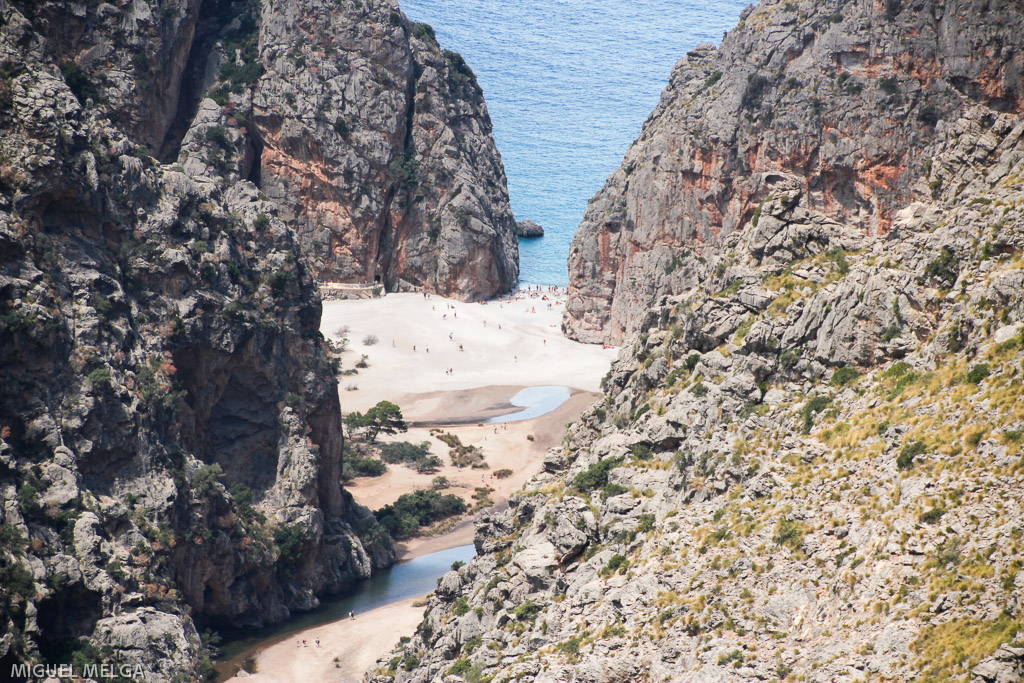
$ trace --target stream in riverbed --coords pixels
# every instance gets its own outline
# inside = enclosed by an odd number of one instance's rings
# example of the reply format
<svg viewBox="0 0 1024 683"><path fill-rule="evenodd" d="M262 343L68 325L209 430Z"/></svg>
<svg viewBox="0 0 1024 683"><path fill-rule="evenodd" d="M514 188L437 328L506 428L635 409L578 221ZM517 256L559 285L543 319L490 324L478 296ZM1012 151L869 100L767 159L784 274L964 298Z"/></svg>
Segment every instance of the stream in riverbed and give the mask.
<svg viewBox="0 0 1024 683"><path fill-rule="evenodd" d="M475 556L475 546L467 545L433 553L395 564L392 568L380 572L356 585L343 597L325 599L318 609L298 614L285 622L260 629L253 629L229 635L230 639L221 646L221 656L216 665L219 681L224 681L236 674L243 663L255 657L257 651L299 632L344 618L352 611L357 615L388 604L428 593L435 589L438 579L457 561L467 562Z"/></svg>
<svg viewBox="0 0 1024 683"><path fill-rule="evenodd" d="M509 413L482 420L487 424L492 424L521 421L538 417L553 411L565 402L572 395L572 390L566 386L539 386L525 388L514 395L508 402L512 405L524 409L514 413Z"/></svg>

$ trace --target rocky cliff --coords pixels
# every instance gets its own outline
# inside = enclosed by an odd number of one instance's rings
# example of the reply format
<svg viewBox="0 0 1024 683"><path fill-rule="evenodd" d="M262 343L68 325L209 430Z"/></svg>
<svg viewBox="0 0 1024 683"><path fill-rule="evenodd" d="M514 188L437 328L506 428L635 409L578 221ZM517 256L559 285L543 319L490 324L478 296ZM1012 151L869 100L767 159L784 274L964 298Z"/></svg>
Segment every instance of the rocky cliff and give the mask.
<svg viewBox="0 0 1024 683"><path fill-rule="evenodd" d="M565 329L579 340L620 342L640 324L646 308L665 294L682 294L698 282L694 259L758 217L767 198L782 191L799 191L808 209L868 236L888 232L898 210L914 197L911 188L943 121L953 121L977 103L1005 113L1022 113L1022 53L1018 44L1024 22L1019 2L901 0L831 0L827 2L763 2L744 11L738 27L726 35L718 49L704 44L677 63L659 103L620 166L589 204L568 256L570 279Z"/></svg>
<svg viewBox="0 0 1024 683"><path fill-rule="evenodd" d="M199 36L214 18L233 15L225 30L241 30L257 17L231 5L193 2L73 3L0 2L0 670L8 677L12 663L114 663L141 668L146 681L194 680L206 665L200 628L267 623L316 605L322 594L336 592L394 559L389 538L340 486L342 439L337 386L319 327L321 303L288 209L260 188L255 155L238 114L203 102L169 163L160 163L177 124L178 89L186 90Z"/></svg>
<svg viewBox="0 0 1024 683"><path fill-rule="evenodd" d="M338 2L331 0L268 0L262 4L242 3L242 14L227 22L215 13L201 27L185 79L199 107L184 143L212 127L225 129L232 141L232 173L251 180L281 208L281 217L295 229L314 276L321 281L380 283L390 291L424 290L470 300L486 298L514 287L518 277L518 249L502 163L492 138L490 121L476 77L458 54L440 48L430 26L408 22L393 0ZM220 169L202 169L199 159L195 171L217 175ZM173 136L164 143L171 150Z"/></svg>
<svg viewBox="0 0 1024 683"><path fill-rule="evenodd" d="M720 249L708 248L701 282L686 294L663 298L647 311L605 380L605 399L569 428L563 446L549 452L542 474L476 530L477 558L442 577L414 636L368 674L367 681L754 681L1019 681L1024 675L1024 572L1021 565L1024 522L1024 414L1020 411L1024 340L1024 118L979 106L943 125L926 153L928 170L911 183L917 199L895 212L885 235L871 235L818 214L800 190L776 190L763 205L759 222L724 237Z"/></svg>
<svg viewBox="0 0 1024 683"><path fill-rule="evenodd" d="M825 5L824 24L801 3L761 3L723 45L722 52L785 56L788 35L799 30L809 50L834 26L845 26L873 46L860 64L887 53L912 68L915 42L890 44L875 35L908 21L946 28L919 63L962 74L943 95L957 106L922 120L921 99L902 100L903 115L861 119L866 133L826 131L833 168L841 146L852 164L871 161L881 145L895 153L891 185L825 184L818 162L770 176L743 153L682 173L692 148L653 155L658 139L727 146L710 135L670 137L659 125L686 100L694 111L725 96L713 88L757 81L726 73L685 91L678 79L699 58L722 59L710 49L688 57L630 157L587 211L604 223L585 223L574 248L598 243L619 268L591 273L607 279L615 302L633 301L630 316L605 302L582 329L628 336L604 383L605 399L585 412L506 511L487 516L476 530L477 558L442 577L414 634L367 674L367 682L494 681L928 681L1010 682L1024 679L1024 535L1024 415L1020 407L1024 382L1024 119L1018 105L1018 56L1020 5L987 3ZM781 140L764 126L767 98L736 121L735 140ZM698 205L722 193L734 199L742 186L754 194L752 212L726 203L715 220ZM829 91L819 82L821 106L838 111L865 98L868 88ZM651 246L660 234L647 219L656 212L681 216L670 234L690 242ZM620 278L629 264L658 264L651 292ZM813 124L819 108L810 100L787 116L804 118ZM876 124L895 135L914 129L905 143L875 136ZM794 11L812 28L777 23ZM823 142L805 138L818 159L825 158ZM1009 79L992 79L993 54ZM850 33L829 38L842 46ZM707 180L705 196L692 189Z"/></svg>

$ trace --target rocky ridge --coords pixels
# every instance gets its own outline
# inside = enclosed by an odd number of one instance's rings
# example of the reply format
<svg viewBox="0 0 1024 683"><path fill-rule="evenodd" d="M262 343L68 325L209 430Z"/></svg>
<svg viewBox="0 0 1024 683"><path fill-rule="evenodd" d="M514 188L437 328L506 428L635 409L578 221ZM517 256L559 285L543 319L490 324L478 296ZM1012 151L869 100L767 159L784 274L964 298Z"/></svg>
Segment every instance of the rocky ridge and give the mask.
<svg viewBox="0 0 1024 683"><path fill-rule="evenodd" d="M1024 540L1024 415L1020 410L1024 349L1024 118L976 103L959 118L938 122L933 140L922 152L922 172L907 182L911 200L894 212L887 230L877 235L819 210L814 194L785 184L764 197L760 212L691 262L699 277L686 293L662 297L644 313L604 382L606 397L569 428L562 447L550 451L542 474L476 530L477 558L441 578L415 634L366 675L370 683L478 680L591 681L912 680L1017 681L1024 672L1021 551Z"/></svg>
<svg viewBox="0 0 1024 683"><path fill-rule="evenodd" d="M689 254L701 255L762 214L767 198L782 191L799 191L807 208L866 236L888 232L898 212L913 196L910 189L921 171L940 121L953 121L979 102L999 112L1022 114L1022 61L1019 45L1024 19L1019 3L972 0L937 2L930 0L837 0L810 2L766 0L743 11L738 27L726 35L719 47L700 45L676 64L660 102L621 164L590 203L570 249L566 333L582 341L621 342L637 329L648 307L665 295L681 294L697 284L702 273Z"/></svg>

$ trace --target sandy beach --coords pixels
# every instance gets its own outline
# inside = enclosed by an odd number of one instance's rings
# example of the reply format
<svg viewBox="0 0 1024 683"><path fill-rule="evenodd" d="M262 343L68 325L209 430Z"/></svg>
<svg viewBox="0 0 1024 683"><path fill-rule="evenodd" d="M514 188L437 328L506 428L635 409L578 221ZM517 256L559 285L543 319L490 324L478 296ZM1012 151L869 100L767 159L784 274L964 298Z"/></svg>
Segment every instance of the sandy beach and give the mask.
<svg viewBox="0 0 1024 683"><path fill-rule="evenodd" d="M406 405L429 394L494 386L519 386L561 385L596 392L616 352L597 345L579 344L564 337L559 329L565 299L544 292L537 296L521 295L518 299L469 304L433 296L425 300L421 293L391 294L379 299L324 302L321 330L330 340L340 340L339 330L348 327L349 350L344 357L343 368L352 368L364 353L370 366L354 375L340 377L342 411L364 410L383 398L397 403L406 410ZM376 335L378 342L369 346L362 344L367 335Z"/></svg>
<svg viewBox="0 0 1024 683"><path fill-rule="evenodd" d="M396 602L359 615L354 619L344 619L307 630L268 646L257 654L258 671L244 677L238 676L230 680L257 683L360 683L364 672L374 664L377 658L394 647L402 634L412 633L423 617L423 596ZM302 639L306 641L306 647L301 646Z"/></svg>
<svg viewBox="0 0 1024 683"><path fill-rule="evenodd" d="M477 487L488 487L492 506L500 506L538 470L548 449L560 444L567 425L599 397L599 384L618 350L569 341L559 331L565 293L545 290L473 305L423 294L390 294L380 299L325 302L321 330L334 343L347 336L349 349L343 354L343 369L351 369L365 354L368 367L338 378L342 413L365 410L383 399L400 405L410 431L380 441L430 442L430 452L444 462L436 473L420 474L403 465L389 465L386 474L345 482L356 501L374 510L393 502L404 493L430 487L435 476L445 476L451 484L444 492L460 495L472 506ZM277 683L338 682L361 681L364 671L396 644L400 636L411 633L422 616L422 607L412 607L414 600L404 600L361 614L355 621L345 619L313 628L254 652L258 671L245 680ZM483 420L520 411L509 402L521 389L540 386L570 386L572 394L555 409L531 419L489 425ZM439 532L395 544L401 560L472 543L474 528L472 515ZM481 449L488 469L458 468L451 464L447 446L430 431L437 428ZM494 472L511 469L511 476L496 478ZM295 647L304 638L310 647Z"/></svg>

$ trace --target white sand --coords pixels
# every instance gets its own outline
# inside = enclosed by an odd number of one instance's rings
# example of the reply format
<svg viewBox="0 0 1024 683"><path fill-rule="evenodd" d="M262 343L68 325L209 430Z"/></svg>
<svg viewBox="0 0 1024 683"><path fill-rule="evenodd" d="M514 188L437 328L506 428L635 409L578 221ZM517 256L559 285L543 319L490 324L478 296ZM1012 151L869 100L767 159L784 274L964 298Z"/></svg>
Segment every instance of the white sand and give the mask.
<svg viewBox="0 0 1024 683"><path fill-rule="evenodd" d="M336 341L338 328L349 326L350 350L343 357L343 368L352 368L362 355L367 353L370 366L356 375L338 377L341 388L356 385L359 391L341 391L342 411L364 410L382 399L398 402L403 395L500 385L521 386L562 385L595 392L617 351L573 342L562 335L560 325L564 304L564 295L497 301L470 304L433 296L426 300L421 294L389 294L380 299L324 302L321 332ZM376 345L364 346L362 340L371 333L380 339ZM445 368L453 368L453 375L445 374Z"/></svg>
<svg viewBox="0 0 1024 683"><path fill-rule="evenodd" d="M245 681L255 683L357 683L362 680L363 674L376 660L394 647L402 634L411 634L422 618L424 610L421 597L407 599L359 614L355 619L343 619L304 631L267 647L256 656L257 672L244 678L236 677L229 680L234 683ZM296 643L304 638L309 647L297 647ZM320 639L320 648L315 645L316 639Z"/></svg>

